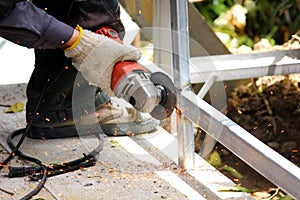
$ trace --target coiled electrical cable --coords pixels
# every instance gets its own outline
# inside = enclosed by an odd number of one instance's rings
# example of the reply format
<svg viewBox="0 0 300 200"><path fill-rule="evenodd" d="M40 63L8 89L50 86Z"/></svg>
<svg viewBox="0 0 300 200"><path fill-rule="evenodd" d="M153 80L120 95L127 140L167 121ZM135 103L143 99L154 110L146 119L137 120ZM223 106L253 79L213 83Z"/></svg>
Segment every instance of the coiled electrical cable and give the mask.
<svg viewBox="0 0 300 200"><path fill-rule="evenodd" d="M9 167L9 178L15 177L30 176L31 179L39 182L38 186L33 190L22 198L22 200L29 199L40 191L44 185L48 177L57 175L65 173L87 167L94 166L96 163L96 157L100 152L103 148L103 134L93 134L98 138L99 142L96 148L89 153L78 159L60 164L51 165L47 166L42 163L39 159L29 156L23 153L18 149L16 147L13 143L13 138L21 134L25 135L24 134L26 130L23 128L10 133L7 139L7 143L11 149L16 149L14 156L18 156L21 158L37 164L40 167Z"/></svg>
<svg viewBox="0 0 300 200"><path fill-rule="evenodd" d="M99 154L103 147L103 138L102 134L91 134L96 136L99 141L99 142L96 148L89 153L87 154L83 154L83 157L76 159L72 161L63 163L61 164L57 164L46 166L45 166L48 172L48 177L53 176L71 171L73 171L82 167L86 167L94 165L96 161L95 157ZM23 176L30 175L32 179L39 179L39 174L43 174L42 172L42 168L40 167L10 167L9 170L10 170L9 177L19 177ZM20 129L11 133L10 133L7 139L7 143L12 150L15 147L13 143L13 138L20 134L24 131L24 129ZM35 163L40 162L38 159L30 157L31 156L26 155L19 150L17 152L16 150L16 155L22 158Z"/></svg>
<svg viewBox="0 0 300 200"><path fill-rule="evenodd" d="M33 189L33 190L23 197L22 196L21 200L25 200L29 199L40 191L44 185L48 175L48 172L46 166L40 161L34 158L30 157L28 157L29 159L37 164L41 167L43 171L43 175L37 187ZM33 120L33 117L32 117L29 122L25 129L23 129L23 133L22 136L18 142L16 146L13 146L15 147L10 150L12 150L8 157L0 164L0 172L3 168L3 167L7 165L19 151L19 149L28 134L29 130ZM37 112L37 111L45 92L48 85L48 81L46 81L43 87L43 89L38 99L38 101L33 112L34 114L34 116Z"/></svg>
<svg viewBox="0 0 300 200"><path fill-rule="evenodd" d="M19 152L19 147L13 145L12 143L12 138L20 134L24 134L21 136L24 136L25 130L26 132L25 128L13 132L10 134L7 140L7 141L11 141L11 143L8 143L8 144L14 153L14 155L10 154L11 155L14 157L15 156L19 156L19 157L27 160L36 164L40 166L40 168L42 176L41 176L39 184L30 192L21 198L21 200L25 200L29 199L38 193L43 187L47 179L48 175L48 170L46 166L39 160L35 158L24 154L20 151ZM20 141L23 141L22 138L21 138L18 143L19 145Z"/></svg>
<svg viewBox="0 0 300 200"><path fill-rule="evenodd" d="M38 194L45 184L48 177L72 171L79 169L83 167L87 167L95 165L96 161L96 156L99 154L103 147L103 134L99 133L94 133L91 135L95 135L99 141L98 146L92 151L88 154L78 159L58 165L54 165L48 166L44 165L43 162L36 158L27 155L22 153L19 149L22 144L27 136L34 117L32 117L29 122L26 128L20 129L10 133L7 139L7 142L12 151L11 151L9 155L0 165L0 172L16 155L21 158L37 164L40 167L9 167L10 172L8 176L11 177L20 177L29 175L32 180L39 181L39 184L31 191L20 199L25 200L31 199L34 195ZM33 112L33 116L36 116L37 111L45 92L48 85L48 81L46 81L37 103ZM16 146L13 143L13 138L22 134Z"/></svg>

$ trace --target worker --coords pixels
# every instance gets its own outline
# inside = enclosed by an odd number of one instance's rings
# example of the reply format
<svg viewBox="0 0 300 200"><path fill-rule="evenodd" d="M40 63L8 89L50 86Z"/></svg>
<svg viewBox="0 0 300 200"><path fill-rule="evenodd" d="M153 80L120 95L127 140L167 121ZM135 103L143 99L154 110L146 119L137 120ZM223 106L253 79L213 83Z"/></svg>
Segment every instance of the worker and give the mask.
<svg viewBox="0 0 300 200"><path fill-rule="evenodd" d="M36 0L29 1L15 0L0 0L0 36L19 45L34 49L35 55L35 67L27 86L26 121L30 123L28 137L43 139L70 137L78 136L77 126L84 127L88 130L96 125L101 127L104 133L110 136L122 134L139 134L152 131L159 125L159 121L153 118L147 113L141 113L125 104L120 99L107 95L113 93L110 89L111 75L114 64L122 60L138 60L141 55L138 49L130 45L122 45L102 35L93 33L104 25L110 27L117 31L120 36L124 35L124 27L120 19L120 8L117 0ZM84 64L94 59L98 59L97 66ZM95 49L100 51L97 57L89 56ZM96 117L97 124L91 123L91 117ZM73 90L80 94L74 100ZM75 111L77 116L75 122ZM36 104L38 107L35 113Z"/></svg>

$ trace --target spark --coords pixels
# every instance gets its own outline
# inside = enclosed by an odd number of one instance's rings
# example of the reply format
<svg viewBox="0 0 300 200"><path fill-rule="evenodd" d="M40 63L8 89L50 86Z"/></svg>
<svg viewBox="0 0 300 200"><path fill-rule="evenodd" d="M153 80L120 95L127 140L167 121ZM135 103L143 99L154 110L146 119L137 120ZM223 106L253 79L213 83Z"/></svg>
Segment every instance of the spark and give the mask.
<svg viewBox="0 0 300 200"><path fill-rule="evenodd" d="M285 130L281 130L280 133L285 133Z"/></svg>
<svg viewBox="0 0 300 200"><path fill-rule="evenodd" d="M48 122L50 122L50 119L46 117L45 120Z"/></svg>
<svg viewBox="0 0 300 200"><path fill-rule="evenodd" d="M275 93L272 91L270 91L270 94L273 95Z"/></svg>
<svg viewBox="0 0 300 200"><path fill-rule="evenodd" d="M129 132L125 134L130 137L130 136L134 136L134 134Z"/></svg>
<svg viewBox="0 0 300 200"><path fill-rule="evenodd" d="M298 153L298 150L297 149L293 149L292 152L294 153Z"/></svg>
<svg viewBox="0 0 300 200"><path fill-rule="evenodd" d="M243 114L241 110L239 108L237 111L240 115Z"/></svg>
<svg viewBox="0 0 300 200"><path fill-rule="evenodd" d="M67 71L69 68L69 66L66 65L65 68Z"/></svg>
<svg viewBox="0 0 300 200"><path fill-rule="evenodd" d="M65 99L66 95L63 91L61 94Z"/></svg>
<svg viewBox="0 0 300 200"><path fill-rule="evenodd" d="M116 130L114 130L114 134L112 135L117 136L118 135L118 131Z"/></svg>

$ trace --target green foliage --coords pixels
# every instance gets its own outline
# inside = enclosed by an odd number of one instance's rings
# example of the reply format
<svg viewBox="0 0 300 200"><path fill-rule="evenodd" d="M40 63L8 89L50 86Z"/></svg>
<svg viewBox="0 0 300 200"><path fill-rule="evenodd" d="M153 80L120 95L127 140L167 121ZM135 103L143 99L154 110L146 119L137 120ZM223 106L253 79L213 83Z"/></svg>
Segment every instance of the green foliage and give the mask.
<svg viewBox="0 0 300 200"><path fill-rule="evenodd" d="M246 33L252 38L259 38L264 37L268 39L272 38L279 44L286 42L290 37L293 34L300 28L300 14L295 0L283 0L279 1L269 0L256 0L255 3L255 7L249 10L247 14L247 20Z"/></svg>
<svg viewBox="0 0 300 200"><path fill-rule="evenodd" d="M231 38L235 38L238 39L238 45L244 45L251 46L262 38L265 38L273 42L273 44L281 44L287 41L296 31L300 29L300 5L297 5L296 0L220 0L206 0L194 4L198 9L215 31L220 31L223 33L229 34ZM245 9L246 23L244 27L240 27L236 24L234 24L234 20L228 19L228 12L230 12L235 5L240 5ZM227 24L222 26L221 27L219 22L223 20L227 20ZM227 15L223 14L227 12Z"/></svg>
<svg viewBox="0 0 300 200"><path fill-rule="evenodd" d="M227 11L228 9L234 5L234 0L206 0L200 3L195 3L195 5L201 13L205 18L210 25L213 25L213 21L219 16L223 13Z"/></svg>
<svg viewBox="0 0 300 200"><path fill-rule="evenodd" d="M217 168L221 167L221 169L229 172L234 178L238 178L239 179L243 178L243 177L237 170L230 166L226 165L222 166L223 165L221 157L219 153L217 152L219 151L214 150L209 157L207 161L209 161L207 162L213 166L213 167Z"/></svg>
<svg viewBox="0 0 300 200"><path fill-rule="evenodd" d="M230 166L226 165L225 165L221 168L224 170L229 172L234 178L238 178L239 179L243 178L243 175L242 175L234 168Z"/></svg>
<svg viewBox="0 0 300 200"><path fill-rule="evenodd" d="M294 200L291 196L287 195L284 196L279 198L279 200Z"/></svg>
<svg viewBox="0 0 300 200"><path fill-rule="evenodd" d="M248 188L237 185L235 186L220 186L218 187L218 191L223 192L244 192L249 193L254 191L249 189Z"/></svg>
<svg viewBox="0 0 300 200"><path fill-rule="evenodd" d="M214 151L213 151L208 160L208 163L212 165L213 167L217 168L221 166L222 164L221 158L218 152L216 150Z"/></svg>

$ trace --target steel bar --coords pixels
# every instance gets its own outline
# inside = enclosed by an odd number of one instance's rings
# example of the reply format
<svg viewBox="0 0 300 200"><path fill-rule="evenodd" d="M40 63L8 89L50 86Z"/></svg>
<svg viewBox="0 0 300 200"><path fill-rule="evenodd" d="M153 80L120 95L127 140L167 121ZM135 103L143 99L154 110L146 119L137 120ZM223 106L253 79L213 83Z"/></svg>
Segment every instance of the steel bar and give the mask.
<svg viewBox="0 0 300 200"><path fill-rule="evenodd" d="M178 104L180 105L182 113L209 134L226 147L250 166L283 190L291 195L296 199L300 199L300 191L298 187L300 184L300 168L296 166L253 136L249 133L199 97L191 91L183 91L178 97ZM288 51L281 51L274 54L277 61L282 59L283 57L293 59L287 64L281 64L283 61L273 65L272 62L263 66L265 70L261 71L259 69L264 63L255 62L255 73L259 76L263 76L266 71L271 72L267 74L271 75L278 70L285 74L294 73L300 69L299 64L299 51L295 50ZM148 61L142 59L140 62L152 72L158 71L162 71L159 67ZM261 57L262 61L265 55L267 57L273 54L272 53L262 53L258 55L254 55L254 57ZM239 75L248 73L242 73L245 66L236 67ZM243 58L248 59L253 55L249 55ZM230 55L228 60L233 60ZM202 64L199 62L199 69ZM206 78L202 80L208 80Z"/></svg>
<svg viewBox="0 0 300 200"><path fill-rule="evenodd" d="M189 49L188 19L188 0L170 0L171 19L172 39L172 47L173 69L173 78L176 89L180 91L187 91L191 90L189 63L190 56ZM182 116L179 110L177 113L177 130L179 155L178 163L180 168L185 169L189 169L194 168L194 141L193 126L192 122L183 115Z"/></svg>
<svg viewBox="0 0 300 200"><path fill-rule="evenodd" d="M258 172L296 199L300 199L300 192L299 188L300 182L300 168L295 165L263 143L241 127L206 102L190 91L186 91L181 93L178 100L180 105L185 105L181 107L182 113L209 134L235 154L241 159Z"/></svg>
<svg viewBox="0 0 300 200"><path fill-rule="evenodd" d="M212 86L215 82L217 78L217 75L213 74L211 74L206 81L198 93L197 96L203 99L204 97L208 92Z"/></svg>
<svg viewBox="0 0 300 200"><path fill-rule="evenodd" d="M207 158L208 154L209 156L215 146L216 142L217 142L213 137L208 134L206 136L205 134L204 142L203 140L202 146L199 152L199 155L204 158ZM215 82L217 78L217 74L216 76L214 73L209 76L204 84L200 90L197 95L198 97L203 99L205 96L209 91Z"/></svg>
<svg viewBox="0 0 300 200"><path fill-rule="evenodd" d="M267 52L253 53L249 54L233 55L224 55L212 56L194 57L190 59L191 83L201 83L205 82L210 74L214 73L218 75L217 81L236 80L243 79L252 78L271 75L283 75L296 73L300 73L300 49L295 50L287 50Z"/></svg>
<svg viewBox="0 0 300 200"><path fill-rule="evenodd" d="M189 118L206 132L226 147L246 163L273 183L291 195L296 199L300 199L300 190L296 187L300 185L300 169L279 154L257 139L249 133L199 97L191 91L186 91L177 96L183 114ZM159 71L163 71L154 64L144 59L143 58L140 62L152 72ZM275 69L276 71L276 67L281 67L276 65Z"/></svg>
<svg viewBox="0 0 300 200"><path fill-rule="evenodd" d="M170 12L170 1L153 0L153 26L152 37L154 49L153 50L153 59L154 63L159 63L159 66L166 72L171 76L172 76L172 53L171 49L172 47L171 34L170 27L171 29Z"/></svg>

